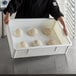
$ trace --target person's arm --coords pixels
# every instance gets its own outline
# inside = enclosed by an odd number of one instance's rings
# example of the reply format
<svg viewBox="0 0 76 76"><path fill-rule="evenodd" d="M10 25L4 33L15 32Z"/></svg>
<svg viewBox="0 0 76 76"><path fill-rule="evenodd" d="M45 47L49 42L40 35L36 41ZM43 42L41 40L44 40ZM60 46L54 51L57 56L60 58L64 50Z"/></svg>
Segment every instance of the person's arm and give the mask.
<svg viewBox="0 0 76 76"><path fill-rule="evenodd" d="M24 0L10 0L9 4L8 5L4 10L5 11L3 11L5 15L8 11L9 12L11 16L13 12L14 13L15 13L23 1Z"/></svg>
<svg viewBox="0 0 76 76"><path fill-rule="evenodd" d="M8 24L10 20L10 16L17 11L17 10L21 4L23 0L11 0L8 5L4 10L5 11L3 11L5 15L4 20L5 24Z"/></svg>
<svg viewBox="0 0 76 76"><path fill-rule="evenodd" d="M68 32L65 24L64 17L64 16L61 12L58 4L56 0L49 0L49 12L51 15L52 16L53 16L55 20L59 20L63 27L63 32L64 30L65 35L68 35Z"/></svg>

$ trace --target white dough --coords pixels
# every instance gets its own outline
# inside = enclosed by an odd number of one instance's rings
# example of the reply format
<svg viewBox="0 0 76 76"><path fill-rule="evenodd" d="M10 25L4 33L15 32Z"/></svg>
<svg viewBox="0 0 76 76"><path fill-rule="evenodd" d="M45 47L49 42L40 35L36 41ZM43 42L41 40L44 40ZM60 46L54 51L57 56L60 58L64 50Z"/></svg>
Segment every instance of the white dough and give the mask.
<svg viewBox="0 0 76 76"><path fill-rule="evenodd" d="M53 45L57 44L56 41L57 40L48 40L47 45Z"/></svg>
<svg viewBox="0 0 76 76"><path fill-rule="evenodd" d="M52 29L50 25L45 25L47 26L43 26L42 30L43 34L48 35L46 36L50 36L52 33Z"/></svg>
<svg viewBox="0 0 76 76"><path fill-rule="evenodd" d="M23 41L22 40L19 44L19 47L22 48L27 48L28 46L27 42Z"/></svg>
<svg viewBox="0 0 76 76"><path fill-rule="evenodd" d="M35 36L39 33L37 29L35 28L33 28L29 30L28 33L29 36Z"/></svg>
<svg viewBox="0 0 76 76"><path fill-rule="evenodd" d="M36 40L32 42L32 46L39 46L43 45L42 41L40 40Z"/></svg>
<svg viewBox="0 0 76 76"><path fill-rule="evenodd" d="M19 37L21 37L23 34L23 30L19 28L14 31L14 36Z"/></svg>

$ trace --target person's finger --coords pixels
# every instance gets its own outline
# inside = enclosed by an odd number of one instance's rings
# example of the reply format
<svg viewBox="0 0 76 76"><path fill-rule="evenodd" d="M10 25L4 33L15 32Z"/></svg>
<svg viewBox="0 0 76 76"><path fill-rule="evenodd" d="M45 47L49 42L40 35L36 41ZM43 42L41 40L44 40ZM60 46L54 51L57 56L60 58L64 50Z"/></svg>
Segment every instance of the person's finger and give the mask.
<svg viewBox="0 0 76 76"><path fill-rule="evenodd" d="M9 22L10 21L5 21L5 24L8 24Z"/></svg>
<svg viewBox="0 0 76 76"><path fill-rule="evenodd" d="M4 24L8 24L8 21L7 20L3 21L6 23Z"/></svg>
<svg viewBox="0 0 76 76"><path fill-rule="evenodd" d="M67 29L63 29L64 32L67 37L68 33Z"/></svg>
<svg viewBox="0 0 76 76"><path fill-rule="evenodd" d="M68 35L67 31L66 30L64 31L66 36Z"/></svg>
<svg viewBox="0 0 76 76"><path fill-rule="evenodd" d="M5 24L9 24L9 22L10 20L6 18L5 17L4 22Z"/></svg>
<svg viewBox="0 0 76 76"><path fill-rule="evenodd" d="M7 24L7 21L5 17L4 19L4 23Z"/></svg>

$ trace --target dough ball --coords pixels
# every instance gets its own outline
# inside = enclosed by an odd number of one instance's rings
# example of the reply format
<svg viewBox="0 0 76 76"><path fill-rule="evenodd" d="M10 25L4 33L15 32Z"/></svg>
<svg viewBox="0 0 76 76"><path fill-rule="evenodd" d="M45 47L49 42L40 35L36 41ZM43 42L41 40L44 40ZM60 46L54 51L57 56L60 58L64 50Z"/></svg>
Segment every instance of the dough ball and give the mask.
<svg viewBox="0 0 76 76"><path fill-rule="evenodd" d="M39 46L43 45L42 41L40 40L36 40L32 42L32 46Z"/></svg>
<svg viewBox="0 0 76 76"><path fill-rule="evenodd" d="M14 31L14 36L19 37L21 37L23 34L23 30L19 28Z"/></svg>
<svg viewBox="0 0 76 76"><path fill-rule="evenodd" d="M46 36L50 36L52 32L51 26L49 24L48 26L44 26L42 29L43 34L48 35Z"/></svg>
<svg viewBox="0 0 76 76"><path fill-rule="evenodd" d="M29 36L36 36L38 34L38 30L35 28L33 28L29 30L28 33Z"/></svg>
<svg viewBox="0 0 76 76"><path fill-rule="evenodd" d="M22 48L27 48L28 46L27 42L23 41L22 40L19 44L19 47Z"/></svg>
<svg viewBox="0 0 76 76"><path fill-rule="evenodd" d="M57 40L49 40L47 43L47 45L53 45L57 44L56 41Z"/></svg>

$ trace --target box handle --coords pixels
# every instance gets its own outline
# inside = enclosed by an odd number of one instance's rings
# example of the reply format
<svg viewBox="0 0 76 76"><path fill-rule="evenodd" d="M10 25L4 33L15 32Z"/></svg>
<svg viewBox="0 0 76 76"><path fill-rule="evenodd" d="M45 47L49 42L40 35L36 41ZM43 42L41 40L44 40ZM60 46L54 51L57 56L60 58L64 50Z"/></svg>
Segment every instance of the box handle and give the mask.
<svg viewBox="0 0 76 76"><path fill-rule="evenodd" d="M29 49L27 49L26 54L30 53L29 52Z"/></svg>
<svg viewBox="0 0 76 76"><path fill-rule="evenodd" d="M57 49L57 48L56 46L54 51L58 50Z"/></svg>

